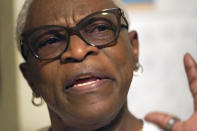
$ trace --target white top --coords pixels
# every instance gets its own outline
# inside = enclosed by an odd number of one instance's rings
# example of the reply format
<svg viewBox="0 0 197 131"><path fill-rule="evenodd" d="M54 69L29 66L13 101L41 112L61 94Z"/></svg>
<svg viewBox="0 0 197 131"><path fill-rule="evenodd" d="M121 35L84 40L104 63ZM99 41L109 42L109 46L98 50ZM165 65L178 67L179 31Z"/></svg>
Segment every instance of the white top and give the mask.
<svg viewBox="0 0 197 131"><path fill-rule="evenodd" d="M149 123L145 121L144 122L143 130L141 131L162 131L162 130L158 128L158 127L153 124ZM51 127L47 127L43 128L38 130L39 131L49 131L49 128Z"/></svg>

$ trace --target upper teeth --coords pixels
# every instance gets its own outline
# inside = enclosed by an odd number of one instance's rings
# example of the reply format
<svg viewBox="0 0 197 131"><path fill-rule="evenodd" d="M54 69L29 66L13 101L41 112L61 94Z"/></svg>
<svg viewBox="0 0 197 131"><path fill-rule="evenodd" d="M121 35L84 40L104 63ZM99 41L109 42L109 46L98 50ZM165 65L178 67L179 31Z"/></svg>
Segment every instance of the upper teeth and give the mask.
<svg viewBox="0 0 197 131"><path fill-rule="evenodd" d="M96 80L83 83L76 84L72 87L76 87L83 86L90 85L100 80L98 79Z"/></svg>

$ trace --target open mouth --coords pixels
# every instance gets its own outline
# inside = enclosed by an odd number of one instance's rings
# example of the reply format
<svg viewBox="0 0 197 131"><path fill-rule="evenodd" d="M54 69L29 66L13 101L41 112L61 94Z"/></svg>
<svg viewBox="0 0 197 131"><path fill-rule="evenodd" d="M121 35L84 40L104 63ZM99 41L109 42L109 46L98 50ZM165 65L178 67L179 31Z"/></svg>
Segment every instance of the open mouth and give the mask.
<svg viewBox="0 0 197 131"><path fill-rule="evenodd" d="M83 91L81 92L86 91L84 92L92 90L93 89L100 88L102 84L106 82L106 80L108 80L111 78L98 74L82 74L80 75L79 75L75 77L72 78L74 79L69 80L67 85L65 89L69 91L69 90L72 91Z"/></svg>
<svg viewBox="0 0 197 131"><path fill-rule="evenodd" d="M92 86L90 85L94 84L102 79L102 78L90 76L85 78L80 78L73 81L71 85L67 86L67 90L69 88L75 87L73 88L88 86Z"/></svg>

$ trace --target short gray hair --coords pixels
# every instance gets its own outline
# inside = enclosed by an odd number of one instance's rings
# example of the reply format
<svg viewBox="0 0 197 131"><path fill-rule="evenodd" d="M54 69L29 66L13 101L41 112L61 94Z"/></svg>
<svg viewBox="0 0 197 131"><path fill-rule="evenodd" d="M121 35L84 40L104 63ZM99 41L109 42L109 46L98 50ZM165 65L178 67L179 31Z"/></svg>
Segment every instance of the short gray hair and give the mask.
<svg viewBox="0 0 197 131"><path fill-rule="evenodd" d="M24 29L26 22L27 17L29 9L31 5L34 0L25 0L24 4L19 14L17 20L16 33L16 37L17 45L20 52L21 50L21 44L20 39L21 41L21 35L24 30ZM117 7L119 7L124 10L127 20L129 20L128 15L128 13L123 2L121 1L123 0L112 0Z"/></svg>

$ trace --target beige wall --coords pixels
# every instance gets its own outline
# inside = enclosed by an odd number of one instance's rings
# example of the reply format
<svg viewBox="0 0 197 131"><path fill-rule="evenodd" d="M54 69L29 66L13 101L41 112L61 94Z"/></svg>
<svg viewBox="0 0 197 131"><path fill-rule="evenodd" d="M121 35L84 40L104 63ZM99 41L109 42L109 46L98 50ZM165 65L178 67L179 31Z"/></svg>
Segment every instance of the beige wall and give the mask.
<svg viewBox="0 0 197 131"><path fill-rule="evenodd" d="M15 34L16 17L24 1L25 0L1 0L0 3L0 42L0 55L1 71L0 69L1 74L0 97L0 131L34 131L37 129L50 124L47 110L45 105L38 108L34 107L31 103L31 91L20 72L18 66L23 60L22 59L16 48L14 32Z"/></svg>
<svg viewBox="0 0 197 131"><path fill-rule="evenodd" d="M18 107L17 102L18 104L17 98L18 100L17 95L16 90L17 92L16 83L16 66L15 58L14 56L15 52L13 44L14 40L13 39L13 18L13 1L11 0L1 0L0 3L0 17L1 21L0 26L1 27L0 34L0 47L1 71L1 75L0 104L0 130L5 131L12 131L16 129L18 129Z"/></svg>

